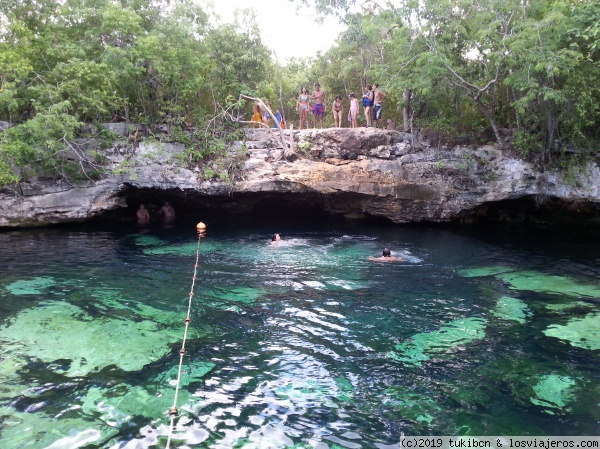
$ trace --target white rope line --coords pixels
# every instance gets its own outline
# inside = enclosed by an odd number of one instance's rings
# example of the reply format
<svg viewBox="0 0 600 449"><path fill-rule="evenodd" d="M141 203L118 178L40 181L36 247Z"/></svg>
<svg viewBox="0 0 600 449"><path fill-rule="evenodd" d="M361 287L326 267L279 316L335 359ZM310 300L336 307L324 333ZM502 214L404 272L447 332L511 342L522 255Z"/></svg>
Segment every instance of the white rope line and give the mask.
<svg viewBox="0 0 600 449"><path fill-rule="evenodd" d="M177 404L178 398L183 360L185 353L185 347L189 326L191 319L190 317L195 284L198 266L200 250L200 244L203 232L198 231L198 240L196 252L196 261L194 267L192 282L189 297L187 315L185 321L185 326L181 349L179 350L180 357L177 377L173 405L169 410L170 422L168 437L166 445L166 449L169 449L170 445L176 418L178 414Z"/></svg>

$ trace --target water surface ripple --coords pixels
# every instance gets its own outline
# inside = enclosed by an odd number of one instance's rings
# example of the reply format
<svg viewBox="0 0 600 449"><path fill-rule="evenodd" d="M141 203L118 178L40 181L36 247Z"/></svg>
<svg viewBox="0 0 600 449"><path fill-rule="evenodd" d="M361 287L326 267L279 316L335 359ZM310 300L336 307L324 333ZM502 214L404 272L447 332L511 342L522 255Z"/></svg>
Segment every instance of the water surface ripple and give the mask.
<svg viewBox="0 0 600 449"><path fill-rule="evenodd" d="M322 226L279 228L222 228L203 239L179 400L180 411L171 448L397 448L401 435L597 435L600 428L600 285L596 242L563 238L548 239L538 234L328 223ZM0 233L0 447L4 448L85 448L135 449L165 447L182 335L197 241L192 226L158 227L110 229L94 227L19 231ZM388 246L404 263L378 263L367 260ZM285 239L278 245L269 245L269 234L279 231Z"/></svg>

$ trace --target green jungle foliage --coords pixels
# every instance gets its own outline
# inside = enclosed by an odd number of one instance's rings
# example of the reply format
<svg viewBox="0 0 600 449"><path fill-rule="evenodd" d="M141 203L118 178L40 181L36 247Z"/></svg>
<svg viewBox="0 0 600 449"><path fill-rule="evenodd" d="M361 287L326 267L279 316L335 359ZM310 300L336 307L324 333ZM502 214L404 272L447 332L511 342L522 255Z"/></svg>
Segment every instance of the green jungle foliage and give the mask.
<svg viewBox="0 0 600 449"><path fill-rule="evenodd" d="M349 26L337 44L314 64L322 69L322 79L335 76L338 84L324 83L330 88L338 89L342 85L359 92L366 83L378 82L388 95L386 110L396 109L395 121L402 123L402 113L426 138L444 143L479 143L487 139L517 150L522 156L544 165L553 164L566 154L590 152L600 139L600 3L592 0L412 0L369 2L359 0L295 0L299 3L316 6L323 14L335 14Z"/></svg>
<svg viewBox="0 0 600 449"><path fill-rule="evenodd" d="M412 130L438 144L473 144L494 141L541 165L564 165L564 158L575 154L583 162L600 139L600 3L594 0L416 0L369 2L357 0L289 0L293 3L314 5L324 14L336 14L348 27L331 49L312 58L293 60L284 65L278 62L262 41L253 11L239 11L234 24L222 25L192 0L0 0L0 119L14 125L0 134L0 187L34 175L71 182L99 175L70 151L70 142L80 136L85 123L118 122L139 123L151 129L160 125L190 133L183 137L189 149L184 162L207 169L203 176L232 181L236 163L214 164L239 128L238 121L250 119L251 105L239 99L241 94L270 100L273 109L280 108L288 125L299 123L296 102L301 86L319 82L326 93L326 127L334 124L329 107L335 95L342 95L347 110L349 92L361 96L367 83L378 83L387 94L383 116L394 120L400 129Z"/></svg>

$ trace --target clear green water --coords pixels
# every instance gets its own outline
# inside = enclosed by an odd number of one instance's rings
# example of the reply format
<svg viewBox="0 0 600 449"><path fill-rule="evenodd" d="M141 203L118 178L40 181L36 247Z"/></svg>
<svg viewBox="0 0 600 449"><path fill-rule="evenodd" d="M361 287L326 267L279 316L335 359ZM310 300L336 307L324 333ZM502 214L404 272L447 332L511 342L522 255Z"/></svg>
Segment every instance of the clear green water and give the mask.
<svg viewBox="0 0 600 449"><path fill-rule="evenodd" d="M211 226L203 242L178 404L180 412L171 448L396 448L401 435L598 435L600 428L600 312L599 244L594 240L505 232L333 223L311 226L245 227L243 219L235 226ZM0 234L0 448L138 448L165 447L177 369L195 257L196 237L193 223L171 227L112 229L93 227L9 232ZM383 264L367 261L386 245L407 262ZM267 245L271 233L280 232L285 240L278 248Z"/></svg>

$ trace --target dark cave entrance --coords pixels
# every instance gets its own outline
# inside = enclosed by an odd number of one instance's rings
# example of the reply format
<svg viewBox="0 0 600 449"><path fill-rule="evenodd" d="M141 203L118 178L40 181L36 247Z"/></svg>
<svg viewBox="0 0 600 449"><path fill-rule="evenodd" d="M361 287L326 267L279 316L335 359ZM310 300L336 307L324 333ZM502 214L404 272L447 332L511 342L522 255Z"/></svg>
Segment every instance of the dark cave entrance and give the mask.
<svg viewBox="0 0 600 449"><path fill-rule="evenodd" d="M358 195L325 195L314 192L285 193L265 192L252 192L211 195L177 189L164 190L149 188L128 187L121 192L127 207L108 212L97 219L121 222L135 222L136 211L140 204L145 204L154 218L166 200L175 208L178 221L226 222L234 224L250 220L255 224L292 222L299 224L353 219L371 224L397 225L387 218L364 214L348 214L350 209L364 199ZM450 221L441 223L427 222L404 224L409 226L430 225L490 226L548 229L574 229L600 232L600 204L582 201L566 201L562 199L532 195L516 199L487 203L464 212Z"/></svg>

